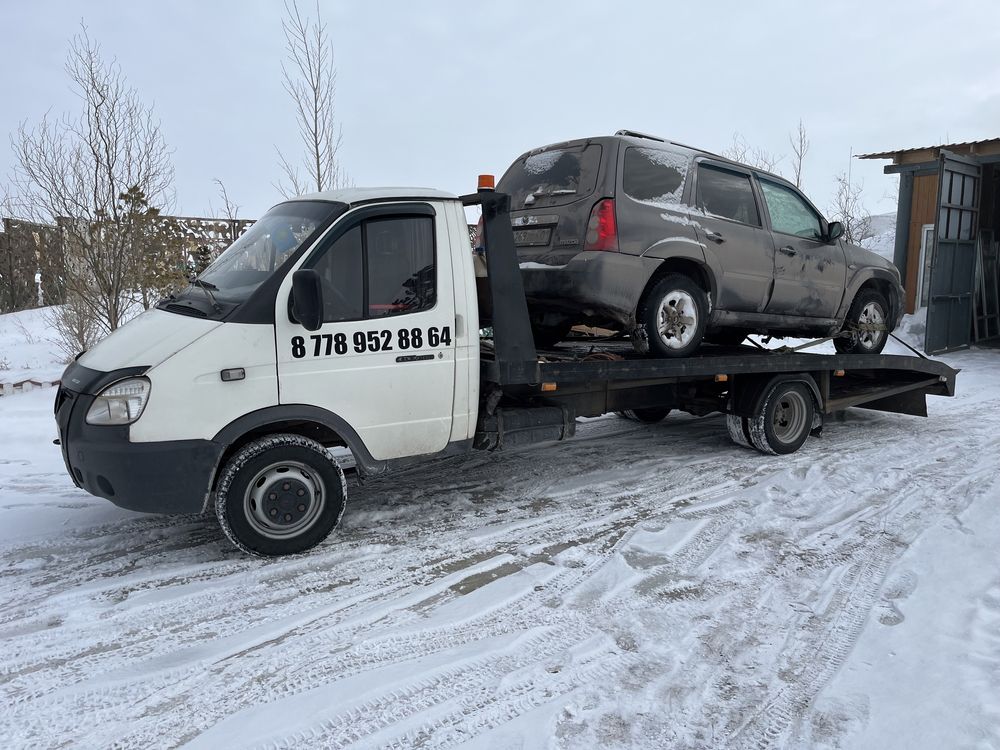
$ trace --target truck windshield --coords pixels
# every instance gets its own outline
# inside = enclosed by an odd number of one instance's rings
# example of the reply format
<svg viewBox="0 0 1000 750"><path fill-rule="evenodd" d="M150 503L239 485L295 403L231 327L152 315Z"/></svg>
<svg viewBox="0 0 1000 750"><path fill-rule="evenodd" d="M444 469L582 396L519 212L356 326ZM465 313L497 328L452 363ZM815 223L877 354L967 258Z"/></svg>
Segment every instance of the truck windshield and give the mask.
<svg viewBox="0 0 1000 750"><path fill-rule="evenodd" d="M295 201L278 205L269 211L255 223L199 275L195 285L209 290L217 301L228 303L239 303L244 301L277 269L298 250L335 209L335 203Z"/></svg>

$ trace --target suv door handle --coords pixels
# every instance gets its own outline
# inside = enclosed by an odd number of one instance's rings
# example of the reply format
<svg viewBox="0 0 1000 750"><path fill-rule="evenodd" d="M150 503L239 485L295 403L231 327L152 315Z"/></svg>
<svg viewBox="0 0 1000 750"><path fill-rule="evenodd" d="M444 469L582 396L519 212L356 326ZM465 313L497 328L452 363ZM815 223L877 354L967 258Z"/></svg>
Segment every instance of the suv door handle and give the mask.
<svg viewBox="0 0 1000 750"><path fill-rule="evenodd" d="M705 236L709 239L717 243L721 243L725 241L725 238L719 233L709 230L705 230Z"/></svg>
<svg viewBox="0 0 1000 750"><path fill-rule="evenodd" d="M795 250L790 246L786 246L779 248L779 252L791 257L795 256L797 254Z"/></svg>

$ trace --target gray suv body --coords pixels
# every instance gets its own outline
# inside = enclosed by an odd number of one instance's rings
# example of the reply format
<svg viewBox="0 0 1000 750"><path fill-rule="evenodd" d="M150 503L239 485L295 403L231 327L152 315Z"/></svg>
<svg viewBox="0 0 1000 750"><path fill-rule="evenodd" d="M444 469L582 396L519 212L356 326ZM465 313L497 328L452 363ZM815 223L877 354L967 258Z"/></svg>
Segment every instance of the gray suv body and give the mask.
<svg viewBox="0 0 1000 750"><path fill-rule="evenodd" d="M587 324L629 332L637 349L664 356L685 356L702 342L737 343L748 334L827 336L845 332L834 341L841 352L879 352L902 316L902 290L898 270L884 258L842 240L840 223L828 223L811 202L787 180L710 153L657 138L621 131L614 136L581 139L537 148L516 159L496 187L511 195L512 223L534 330L540 346L555 343L574 325Z"/></svg>

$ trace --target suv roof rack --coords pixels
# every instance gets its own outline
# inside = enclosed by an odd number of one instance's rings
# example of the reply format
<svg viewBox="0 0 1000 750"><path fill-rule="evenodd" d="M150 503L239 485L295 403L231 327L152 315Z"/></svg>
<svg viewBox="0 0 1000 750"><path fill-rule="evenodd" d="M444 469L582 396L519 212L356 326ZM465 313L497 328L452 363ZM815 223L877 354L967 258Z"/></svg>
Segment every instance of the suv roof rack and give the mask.
<svg viewBox="0 0 1000 750"><path fill-rule="evenodd" d="M636 131L625 129L620 129L614 134L617 136L624 136L633 137L657 141L667 143L666 139L656 136Z"/></svg>

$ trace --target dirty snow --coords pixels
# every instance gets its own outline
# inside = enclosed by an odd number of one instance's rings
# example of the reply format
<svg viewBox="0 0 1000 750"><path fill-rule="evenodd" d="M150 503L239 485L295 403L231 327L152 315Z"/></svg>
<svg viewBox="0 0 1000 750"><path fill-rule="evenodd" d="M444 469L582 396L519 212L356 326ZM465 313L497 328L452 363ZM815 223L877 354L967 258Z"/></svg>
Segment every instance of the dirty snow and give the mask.
<svg viewBox="0 0 1000 750"><path fill-rule="evenodd" d="M251 560L229 547L211 516L156 517L129 513L74 489L52 444L51 389L0 398L0 692L3 747L131 747L842 748L1000 748L1000 486L1000 353L978 350L945 357L962 371L956 399L930 398L930 420L853 410L789 458L764 456L729 444L722 419L678 414L650 427L609 417L586 421L573 441L519 452L448 459L352 488L342 528L310 555L274 561Z"/></svg>

